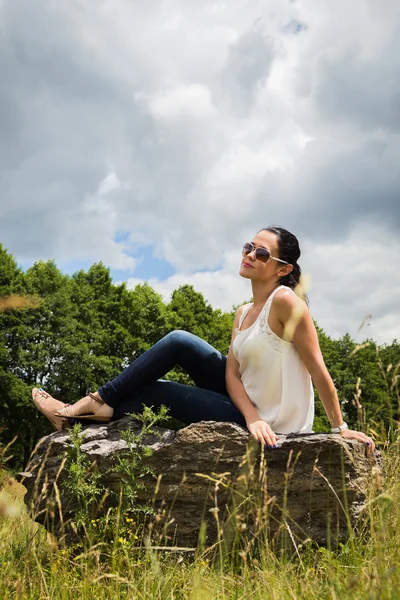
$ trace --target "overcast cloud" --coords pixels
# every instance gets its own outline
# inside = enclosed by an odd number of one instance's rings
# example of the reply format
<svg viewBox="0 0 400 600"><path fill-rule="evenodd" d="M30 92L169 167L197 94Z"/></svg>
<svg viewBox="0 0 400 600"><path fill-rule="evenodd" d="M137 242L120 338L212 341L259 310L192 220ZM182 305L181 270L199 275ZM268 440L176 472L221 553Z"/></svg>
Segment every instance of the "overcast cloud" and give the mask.
<svg viewBox="0 0 400 600"><path fill-rule="evenodd" d="M380 342L400 338L400 239L400 4L397 0L338 2L323 0L204 1L118 0L0 0L0 189L2 208L0 239L22 265L53 257L66 270L101 260L112 268L117 280L129 279L131 286L145 278L166 296L179 285L189 281L215 305L226 309L249 298L251 289L237 276L241 244L262 227L273 222L292 230L299 237L303 251L302 268L313 277L310 293L312 313L327 332L336 337L348 331L354 336L366 315L373 315L357 339L371 335ZM155 279L151 267L144 275L141 255L148 246L176 274Z"/></svg>

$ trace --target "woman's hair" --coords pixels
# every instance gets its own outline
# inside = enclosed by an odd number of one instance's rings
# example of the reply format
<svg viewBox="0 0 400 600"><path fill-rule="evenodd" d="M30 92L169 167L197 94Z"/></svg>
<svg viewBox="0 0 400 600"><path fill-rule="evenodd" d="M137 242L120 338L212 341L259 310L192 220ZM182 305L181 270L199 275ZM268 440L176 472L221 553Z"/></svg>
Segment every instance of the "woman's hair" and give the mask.
<svg viewBox="0 0 400 600"><path fill-rule="evenodd" d="M301 275L301 269L297 262L301 255L301 253L298 240L294 234L281 227L270 226L262 229L261 231L269 231L275 234L278 240L278 244L279 258L294 266L292 272L287 275L280 278L280 283L294 289L299 284Z"/></svg>

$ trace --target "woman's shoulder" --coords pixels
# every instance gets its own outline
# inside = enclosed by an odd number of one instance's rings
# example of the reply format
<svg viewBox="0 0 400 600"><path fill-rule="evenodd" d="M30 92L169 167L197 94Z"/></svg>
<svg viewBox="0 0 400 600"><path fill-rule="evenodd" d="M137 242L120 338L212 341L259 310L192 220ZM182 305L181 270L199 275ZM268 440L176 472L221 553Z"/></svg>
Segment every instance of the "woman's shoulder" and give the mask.
<svg viewBox="0 0 400 600"><path fill-rule="evenodd" d="M247 303L245 304L240 306L236 311L235 315L233 328L235 329L238 328L241 319L245 311L250 307L252 303Z"/></svg>
<svg viewBox="0 0 400 600"><path fill-rule="evenodd" d="M307 306L306 302L301 298L297 295L295 291L287 286L282 285L276 292L274 298L274 305L277 310L281 310L285 312L290 311L297 308L306 308Z"/></svg>
<svg viewBox="0 0 400 600"><path fill-rule="evenodd" d="M235 336L236 330L240 327L241 319L242 321L244 310L252 303L247 303L237 308L234 319L233 326L233 336Z"/></svg>
<svg viewBox="0 0 400 600"><path fill-rule="evenodd" d="M242 305L238 308L235 315L240 317L246 309L250 307L253 304L250 302Z"/></svg>
<svg viewBox="0 0 400 600"><path fill-rule="evenodd" d="M298 298L297 294L295 293L293 289L285 285L281 285L276 291L275 296L276 300L282 302L291 302L295 301L296 298Z"/></svg>

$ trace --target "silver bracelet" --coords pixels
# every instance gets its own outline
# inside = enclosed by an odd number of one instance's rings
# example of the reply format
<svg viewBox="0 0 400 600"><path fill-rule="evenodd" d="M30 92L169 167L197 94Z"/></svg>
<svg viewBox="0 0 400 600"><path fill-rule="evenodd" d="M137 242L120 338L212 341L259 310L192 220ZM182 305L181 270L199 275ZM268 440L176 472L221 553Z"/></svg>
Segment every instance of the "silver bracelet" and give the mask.
<svg viewBox="0 0 400 600"><path fill-rule="evenodd" d="M343 424L337 427L331 428L331 432L334 433L339 433L343 431L348 429L348 426L346 422L343 423Z"/></svg>

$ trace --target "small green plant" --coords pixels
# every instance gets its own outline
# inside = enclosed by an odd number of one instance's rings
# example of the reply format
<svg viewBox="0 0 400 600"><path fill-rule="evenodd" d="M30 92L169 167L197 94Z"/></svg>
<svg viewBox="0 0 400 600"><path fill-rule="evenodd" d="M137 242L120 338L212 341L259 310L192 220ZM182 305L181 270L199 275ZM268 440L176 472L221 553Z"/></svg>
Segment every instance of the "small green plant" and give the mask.
<svg viewBox="0 0 400 600"><path fill-rule="evenodd" d="M107 490L103 484L102 475L82 450L84 435L80 424L76 424L70 431L71 446L64 469L66 476L63 482L63 494L68 503L78 504L78 511L74 510L73 527L86 532L91 544L99 541L119 547L130 546L143 538L145 520L157 514L152 504L141 504L138 500L139 492L145 488L144 477L156 478L156 476L146 464L146 459L153 453L145 441L150 436L161 437L155 428L158 423L168 421L168 409L162 405L156 414L151 407L145 406L142 413L130 415L143 424L140 430L129 429L121 433L121 438L128 444L124 457L118 456L113 466L108 472L116 473L120 482L118 490ZM106 498L108 507L106 511Z"/></svg>
<svg viewBox="0 0 400 600"><path fill-rule="evenodd" d="M127 443L127 453L122 457L118 457L113 471L117 471L120 478L119 503L118 509L114 514L117 528L116 535L120 544L125 545L134 543L138 540L143 541L145 524L152 516L158 519L157 512L152 504L148 503L144 504L138 501L139 492L146 488L145 477L155 479L157 476L145 462L153 453L152 448L146 444L146 437L155 436L160 439L162 435L154 428L161 423L166 423L168 419L168 409L162 405L157 413L150 407L144 405L142 413L130 415L143 424L138 433L133 429L129 429L121 433L121 438Z"/></svg>
<svg viewBox="0 0 400 600"><path fill-rule="evenodd" d="M144 488L144 484L141 480L146 475L156 476L152 470L144 464L144 460L153 454L153 452L150 446L144 444L145 436L154 435L160 438L160 434L154 429L155 425L166 420L168 414L168 410L165 406L161 406L158 413L153 412L152 408L148 406L144 406L143 412L139 414L130 415L143 424L141 429L137 434L131 428L121 433L121 438L128 444L128 452L126 456L118 458L116 468L121 476L121 485L123 488L123 510L132 513L147 512L147 508L137 506L137 499L138 491Z"/></svg>
<svg viewBox="0 0 400 600"><path fill-rule="evenodd" d="M75 424L70 431L70 438L73 446L69 449L65 470L67 476L65 482L63 483L67 498L73 498L78 504L78 509L76 516L77 526L86 525L96 518L101 498L105 493L105 489L102 485L101 480L101 474L97 471L96 466L82 451L81 447L84 441L84 437L82 434L82 428L80 424Z"/></svg>

